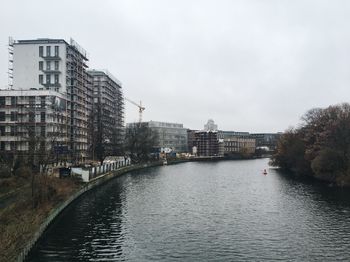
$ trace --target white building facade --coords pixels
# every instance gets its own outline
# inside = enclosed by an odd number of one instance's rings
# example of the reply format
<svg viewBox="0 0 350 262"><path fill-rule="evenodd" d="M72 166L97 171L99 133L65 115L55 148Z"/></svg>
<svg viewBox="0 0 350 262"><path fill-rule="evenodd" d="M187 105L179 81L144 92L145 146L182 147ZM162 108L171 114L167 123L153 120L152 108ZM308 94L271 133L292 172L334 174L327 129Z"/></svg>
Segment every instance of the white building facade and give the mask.
<svg viewBox="0 0 350 262"><path fill-rule="evenodd" d="M13 84L10 86L11 90L0 91L0 96L7 101L12 99L23 100L23 103L33 104L33 101L39 100L43 97L50 99L55 97L65 101L65 108L64 112L66 129L64 134L67 148L68 146L71 162L78 162L83 160L88 157L89 147L89 138L91 141L91 127L89 120L92 113L92 106L93 102L92 97L92 78L87 72L87 53L72 38L69 43L62 39L44 39L26 40L13 41L11 47L11 52L13 52ZM41 114L50 115L49 106L41 108L41 110L47 110ZM11 109L12 110L23 110L24 106L19 106ZM22 122L18 122L17 125L22 125Z"/></svg>

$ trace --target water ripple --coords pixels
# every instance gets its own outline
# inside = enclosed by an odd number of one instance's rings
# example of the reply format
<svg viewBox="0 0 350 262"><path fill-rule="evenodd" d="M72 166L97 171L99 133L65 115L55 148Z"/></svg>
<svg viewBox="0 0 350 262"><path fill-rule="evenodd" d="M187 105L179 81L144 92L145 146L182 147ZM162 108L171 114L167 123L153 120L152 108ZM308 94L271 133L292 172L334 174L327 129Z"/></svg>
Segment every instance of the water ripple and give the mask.
<svg viewBox="0 0 350 262"><path fill-rule="evenodd" d="M100 188L89 193L71 206L50 229L32 252L28 261L350 261L350 192L297 180L271 169L267 177L261 175L261 170L267 167L267 160L253 160L251 161L231 161L215 163L188 163L174 166L160 167L135 172L116 179Z"/></svg>

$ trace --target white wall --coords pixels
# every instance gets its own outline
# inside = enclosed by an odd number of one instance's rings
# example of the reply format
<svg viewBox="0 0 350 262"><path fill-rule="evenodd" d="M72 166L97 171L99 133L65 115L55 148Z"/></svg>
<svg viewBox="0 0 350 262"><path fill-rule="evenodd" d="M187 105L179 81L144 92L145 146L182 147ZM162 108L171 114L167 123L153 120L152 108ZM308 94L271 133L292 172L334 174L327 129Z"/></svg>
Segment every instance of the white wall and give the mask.
<svg viewBox="0 0 350 262"><path fill-rule="evenodd" d="M51 46L51 56L53 56L55 51L55 46L59 46L59 56L62 60L59 60L59 71L62 71L59 75L59 82L61 85L59 92L64 93L66 92L66 44L62 43L38 44L34 43L32 44L14 44L13 67L13 88L15 89L46 88L39 84L39 75L42 74L43 76L43 83L46 83L45 73L39 70L39 61L43 61L43 69L46 70L46 60L40 57L39 56L39 46L43 46L43 53L45 57L46 53L46 46ZM54 60L50 60L51 62L51 69L54 70ZM51 75L51 83L54 83L54 72Z"/></svg>
<svg viewBox="0 0 350 262"><path fill-rule="evenodd" d="M14 89L21 89L38 88L40 87L38 78L39 72L38 61L39 63L39 49L37 45L27 44L23 45L14 45L14 51L13 60L14 58L13 67L13 85Z"/></svg>

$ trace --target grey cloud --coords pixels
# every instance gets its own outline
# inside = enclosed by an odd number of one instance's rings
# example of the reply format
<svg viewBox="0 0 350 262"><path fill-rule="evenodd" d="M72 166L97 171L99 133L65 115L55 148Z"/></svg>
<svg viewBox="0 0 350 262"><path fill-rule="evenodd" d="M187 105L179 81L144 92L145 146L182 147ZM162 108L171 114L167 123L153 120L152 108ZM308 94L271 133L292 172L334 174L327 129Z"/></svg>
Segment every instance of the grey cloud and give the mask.
<svg viewBox="0 0 350 262"><path fill-rule="evenodd" d="M139 0L111 1L60 1L49 3L43 0L31 1L7 1L0 13L1 32L0 69L0 87L6 86L7 57L6 46L7 36L11 35L18 39L44 37L67 38L72 36L90 53L90 66L94 68L106 68L123 82L125 95L135 100L142 100L146 107L144 119L184 123L187 128L202 128L208 118L214 118L220 129L257 132L282 131L288 127L297 124L301 115L310 108L348 101L350 97L348 89L350 81L350 39L349 22L350 1L286 1L282 0L250 1L143 1ZM127 103L126 108L126 121L137 120L137 108Z"/></svg>

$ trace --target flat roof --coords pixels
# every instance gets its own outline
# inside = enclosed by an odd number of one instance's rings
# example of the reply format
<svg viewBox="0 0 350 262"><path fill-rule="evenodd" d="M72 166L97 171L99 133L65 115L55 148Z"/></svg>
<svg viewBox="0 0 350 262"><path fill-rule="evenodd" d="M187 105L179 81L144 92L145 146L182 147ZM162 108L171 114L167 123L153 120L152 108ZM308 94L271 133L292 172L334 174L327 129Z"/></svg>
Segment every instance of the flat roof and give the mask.
<svg viewBox="0 0 350 262"><path fill-rule="evenodd" d="M59 39L41 38L37 38L39 39L23 40L16 40L15 39L14 44L49 44L62 43L68 45L68 43L63 39Z"/></svg>
<svg viewBox="0 0 350 262"><path fill-rule="evenodd" d="M122 87L122 82L119 80L112 74L107 70L105 69L90 69L86 71L88 72L88 73L93 76L99 76L104 75L108 77L117 84L121 87Z"/></svg>
<svg viewBox="0 0 350 262"><path fill-rule="evenodd" d="M66 95L53 90L49 90L27 89L9 89L11 90L5 89L1 89L0 92L0 97L7 96L55 96L67 99Z"/></svg>

